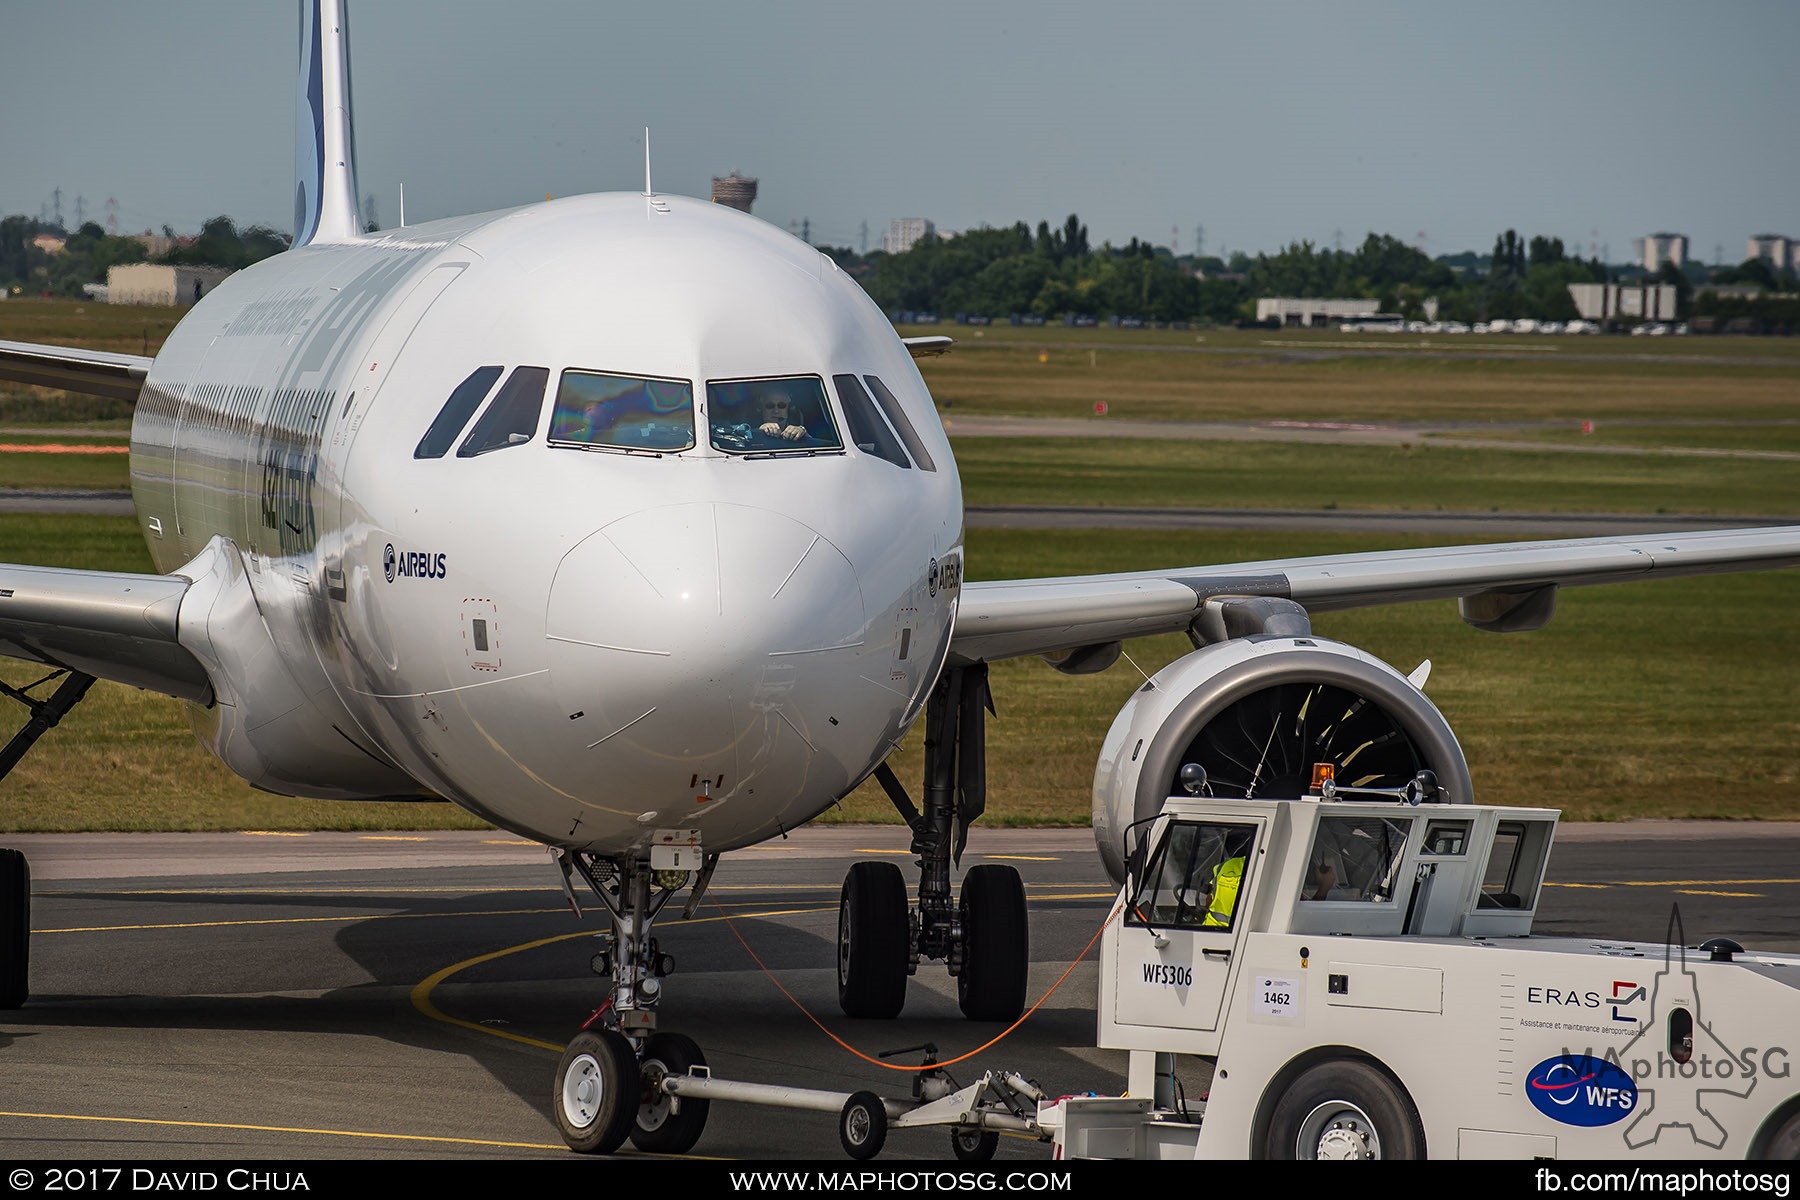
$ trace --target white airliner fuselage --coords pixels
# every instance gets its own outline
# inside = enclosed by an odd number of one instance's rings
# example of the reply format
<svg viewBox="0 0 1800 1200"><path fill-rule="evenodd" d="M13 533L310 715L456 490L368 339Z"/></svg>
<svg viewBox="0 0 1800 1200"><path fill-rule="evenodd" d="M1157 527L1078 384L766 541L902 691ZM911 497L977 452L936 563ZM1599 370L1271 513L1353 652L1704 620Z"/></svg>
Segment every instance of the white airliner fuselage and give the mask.
<svg viewBox="0 0 1800 1200"><path fill-rule="evenodd" d="M275 650L241 695L193 711L202 740L260 787L338 798L434 792L533 839L610 855L643 846L655 827L698 828L709 853L758 842L816 816L877 767L918 713L947 652L961 573L962 510L955 464L918 370L862 289L813 248L735 210L680 198L617 194L581 197L296 249L237 274L199 302L154 360L138 405L132 433L133 498L158 571L176 572L222 537L241 550L244 579ZM691 385L688 435L599 449L557 428L571 383L598 374ZM731 444L709 382L813 379L842 447ZM859 447L840 396L846 376L883 382L924 444L931 470ZM486 368L474 386L501 408L508 380L527 367L520 434L470 453L467 412L431 455L420 443L460 385Z"/></svg>
<svg viewBox="0 0 1800 1200"><path fill-rule="evenodd" d="M370 235L361 231L350 106L348 26L342 0L300 0L294 248L235 275L197 303L154 358L0 340L0 379L136 401L131 466L135 505L159 575L0 564L0 654L49 666L37 683L4 692L30 709L24 728L0 747L0 778L102 678L187 700L201 741L251 784L279 793L343 799L437 795L555 848L566 885L580 878L610 916L590 961L605 995L558 1065L552 1112L571 1148L684 1153L702 1134L707 1103L668 1086L706 1064L697 1042L656 1025L663 978L674 968L651 929L678 892L698 903L722 854L803 824L872 774L907 822L917 893L892 860L854 863L840 893L836 956L839 1007L853 1018L893 1018L921 961L943 960L971 1021L1009 1023L1025 1011L1030 942L1024 881L1011 865L982 862L954 880L969 825L985 812L989 662L1036 654L1071 675L1106 670L1128 638L1183 632L1196 648L1133 691L1103 744L1092 793L1097 845L1117 878L1172 793L1292 798L1320 776L1396 800L1470 802L1474 782L1455 734L1412 675L1311 631L1311 612L1453 598L1465 622L1489 632L1528 632L1552 619L1560 590L1606 582L1800 566L1800 526L1386 551L964 585L961 487L946 436L911 355L941 351L948 338L902 342L859 285L813 248L742 212L675 197L645 194L585 196ZM0 1010L29 997L30 876L23 854L0 846ZM925 735L918 802L883 761L922 712ZM868 1107L852 1095L843 1113L847 1148Z"/></svg>

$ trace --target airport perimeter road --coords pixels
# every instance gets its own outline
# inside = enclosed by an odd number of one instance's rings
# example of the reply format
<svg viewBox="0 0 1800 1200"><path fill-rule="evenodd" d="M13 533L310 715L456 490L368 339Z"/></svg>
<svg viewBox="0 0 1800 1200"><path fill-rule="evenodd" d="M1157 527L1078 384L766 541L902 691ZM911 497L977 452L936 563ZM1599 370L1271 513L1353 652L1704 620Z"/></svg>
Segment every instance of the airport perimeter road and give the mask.
<svg viewBox="0 0 1800 1200"><path fill-rule="evenodd" d="M1285 531L1372 534L1420 534L1457 539L1550 538L1651 534L1724 528L1755 528L1791 524L1793 517L1746 517L1441 511L1428 513L1396 511L1327 509L1212 509L1161 507L971 506L964 511L967 527L983 529L1195 529Z"/></svg>
<svg viewBox="0 0 1800 1200"><path fill-rule="evenodd" d="M1573 422L1557 421L1476 425L1464 422L1361 423L1357 422L1276 420L1256 422L1162 421L1109 416L1102 418L1074 418L949 415L942 422L950 437L1131 438L1160 441L1181 440L1392 446L1427 441L1436 446L1476 449L1647 457L1743 458L1800 462L1800 452L1691 446L1639 446L1597 441L1559 441L1527 438L1504 440L1491 436L1496 429L1553 435L1569 430Z"/></svg>
<svg viewBox="0 0 1800 1200"><path fill-rule="evenodd" d="M548 1100L559 1049L600 999L587 965L598 920L571 916L545 851L501 834L17 835L0 837L33 859L33 1001L0 1017L0 1152L10 1160L562 1158ZM1001 1028L964 1022L941 964L922 964L899 1021L849 1021L836 1011L834 967L837 892L849 861L874 855L907 862L900 828L814 828L728 857L694 920L659 923L662 949L676 957L661 1024L697 1038L719 1077L904 1096L908 1081L837 1046L774 982L846 1042L867 1053L934 1041L945 1058L977 1048ZM1545 933L1659 941L1679 903L1688 942L1727 933L1753 949L1800 949L1800 824L1568 826L1553 858L1538 927ZM1015 1035L953 1071L965 1081L989 1066L1016 1069L1055 1093L1123 1088L1124 1054L1094 1049L1092 958L1068 970L1101 925L1113 899L1086 831L976 829L963 863L1010 862L1024 873L1032 915L1030 998L1069 977ZM841 1158L832 1115L717 1104L696 1153L742 1159ZM950 1157L942 1131L894 1131L881 1161ZM1045 1159L1047 1146L1009 1137L1001 1157ZM1201 1064L1182 1062L1189 1095L1205 1090Z"/></svg>

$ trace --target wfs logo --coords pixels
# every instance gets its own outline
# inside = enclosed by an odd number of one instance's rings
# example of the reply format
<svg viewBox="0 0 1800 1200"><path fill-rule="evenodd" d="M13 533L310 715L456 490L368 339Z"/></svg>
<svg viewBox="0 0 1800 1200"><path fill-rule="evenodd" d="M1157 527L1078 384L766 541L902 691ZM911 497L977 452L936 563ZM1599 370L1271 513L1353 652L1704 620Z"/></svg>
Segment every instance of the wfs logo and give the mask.
<svg viewBox="0 0 1800 1200"><path fill-rule="evenodd" d="M398 552L390 542L384 550L384 572L386 580L391 583L398 577L441 579L447 577L446 553Z"/></svg>
<svg viewBox="0 0 1800 1200"><path fill-rule="evenodd" d="M1637 1089L1630 1073L1605 1058L1564 1054L1545 1060L1532 1069L1528 1077L1527 1092L1531 1104L1541 1113L1562 1124L1584 1127L1597 1127L1615 1123L1630 1114L1637 1105Z"/></svg>

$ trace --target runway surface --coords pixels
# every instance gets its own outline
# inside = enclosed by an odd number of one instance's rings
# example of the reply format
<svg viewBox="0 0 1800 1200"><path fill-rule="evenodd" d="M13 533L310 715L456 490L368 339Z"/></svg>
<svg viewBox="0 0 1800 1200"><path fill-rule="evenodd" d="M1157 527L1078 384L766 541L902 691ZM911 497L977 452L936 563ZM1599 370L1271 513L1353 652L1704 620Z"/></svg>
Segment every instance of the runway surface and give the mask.
<svg viewBox="0 0 1800 1200"><path fill-rule="evenodd" d="M571 916L544 849L500 834L11 835L0 839L30 855L34 873L33 1001L0 1020L0 1154L15 1160L565 1158L548 1105L558 1051L596 1005L600 988L586 969L598 920ZM676 958L660 1023L697 1039L719 1077L904 1096L907 1081L840 1048L776 987L777 980L828 1029L865 1053L935 1041L945 1059L979 1047L1002 1029L963 1021L942 964L922 963L899 1021L849 1021L836 1010L834 967L837 891L850 861L874 856L909 862L899 827L812 828L727 858L694 920L658 922L661 947ZM1800 950L1800 824L1652 823L1565 827L1551 864L1538 932L1659 942L1678 903L1689 943L1727 933L1754 950ZM1091 958L1075 965L1113 901L1087 830L974 830L963 866L1008 861L1024 874L1032 916L1030 999L1050 996L1013 1036L954 1070L965 1081L989 1066L1019 1070L1053 1093L1124 1088L1125 1054L1093 1048L1096 971ZM832 1116L716 1103L696 1154L754 1160L841 1157ZM943 1131L894 1131L881 1161L949 1158ZM1008 1137L1003 1158L1045 1159L1047 1146ZM1202 1065L1183 1060L1190 1092L1204 1088Z"/></svg>

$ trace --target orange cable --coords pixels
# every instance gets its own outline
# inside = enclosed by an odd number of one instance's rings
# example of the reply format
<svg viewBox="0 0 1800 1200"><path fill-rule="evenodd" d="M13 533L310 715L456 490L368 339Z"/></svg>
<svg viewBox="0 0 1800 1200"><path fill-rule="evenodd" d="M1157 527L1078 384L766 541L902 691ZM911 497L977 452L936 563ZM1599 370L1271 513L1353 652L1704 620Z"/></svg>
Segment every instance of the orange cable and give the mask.
<svg viewBox="0 0 1800 1200"><path fill-rule="evenodd" d="M999 1043L1031 1017L1058 989L1089 952L1108 926L1122 909L1117 901L1081 952L1042 997L1002 1032L980 1046L961 1055L934 1064L914 1066L894 1064L868 1055L846 1042L828 1028L795 997L763 962L737 929L732 919L715 898L712 902L736 938L778 990L816 1027L840 1047L856 1057L877 1067L900 1072L920 1072L947 1067L967 1060Z"/></svg>

